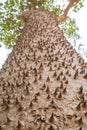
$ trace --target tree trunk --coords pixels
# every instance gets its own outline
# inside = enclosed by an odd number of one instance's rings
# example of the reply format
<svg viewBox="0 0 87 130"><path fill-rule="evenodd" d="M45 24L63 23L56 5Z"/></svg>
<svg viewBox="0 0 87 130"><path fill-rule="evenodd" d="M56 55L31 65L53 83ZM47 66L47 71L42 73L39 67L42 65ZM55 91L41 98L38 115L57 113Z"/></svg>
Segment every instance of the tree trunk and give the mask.
<svg viewBox="0 0 87 130"><path fill-rule="evenodd" d="M17 43L12 52L9 56L2 69L0 72L0 130L87 130L87 64L85 64L83 60L79 55L68 42L60 30L58 26L57 19L55 15L47 11L33 10L29 12L25 25L21 35L18 39Z"/></svg>

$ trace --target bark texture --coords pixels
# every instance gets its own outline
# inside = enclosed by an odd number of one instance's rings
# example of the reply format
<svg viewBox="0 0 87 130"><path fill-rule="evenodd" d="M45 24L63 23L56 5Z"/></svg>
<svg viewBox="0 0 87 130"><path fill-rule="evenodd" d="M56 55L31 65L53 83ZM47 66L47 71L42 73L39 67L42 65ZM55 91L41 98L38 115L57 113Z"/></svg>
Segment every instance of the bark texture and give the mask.
<svg viewBox="0 0 87 130"><path fill-rule="evenodd" d="M12 52L9 56L3 67L0 72L0 130L87 130L87 64L85 64L83 60L80 56L67 41L62 32L58 27L57 19L55 15L47 11L31 10L29 13L22 33L18 39L17 43Z"/></svg>

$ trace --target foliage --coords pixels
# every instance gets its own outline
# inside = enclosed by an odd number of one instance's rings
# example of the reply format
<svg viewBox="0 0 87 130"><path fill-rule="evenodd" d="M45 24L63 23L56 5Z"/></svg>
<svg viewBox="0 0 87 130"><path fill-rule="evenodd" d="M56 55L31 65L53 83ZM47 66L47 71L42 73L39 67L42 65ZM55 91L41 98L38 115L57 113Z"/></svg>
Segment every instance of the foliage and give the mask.
<svg viewBox="0 0 87 130"><path fill-rule="evenodd" d="M6 47L11 48L16 44L17 36L20 35L21 29L23 26L23 22L20 18L19 16L23 13L22 12L26 11L26 9L32 10L31 9L43 8L44 10L48 10L52 11L58 16L62 14L64 10L63 8L64 7L60 5L62 4L55 5L55 0L7 0L3 3L4 2L0 2L0 41L3 41L6 46ZM61 28L64 32L67 37L71 38L77 40L75 39L79 38L79 36L77 32L78 31L78 27L76 25L75 20L70 18L70 16L69 16L66 21L61 24L60 26ZM73 11L76 12L83 6L83 1L81 1L78 5L74 5Z"/></svg>
<svg viewBox="0 0 87 130"><path fill-rule="evenodd" d="M80 0L79 3L75 4L73 8L74 13L75 12L78 12L83 6L83 4L84 0Z"/></svg>

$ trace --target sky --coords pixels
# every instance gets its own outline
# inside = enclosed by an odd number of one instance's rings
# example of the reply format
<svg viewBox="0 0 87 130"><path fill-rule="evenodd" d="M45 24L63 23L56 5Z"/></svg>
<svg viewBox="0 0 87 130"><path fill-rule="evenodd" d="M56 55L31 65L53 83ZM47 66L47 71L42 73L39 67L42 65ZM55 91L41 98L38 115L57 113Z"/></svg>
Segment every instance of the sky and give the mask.
<svg viewBox="0 0 87 130"><path fill-rule="evenodd" d="M81 54L84 59L86 63L87 61L87 59L84 55L85 52L87 55L87 0L85 0L84 3L84 7L82 8L81 9L79 12L75 13L72 12L71 14L73 18L74 17L76 20L76 22L79 28L79 33L81 37L77 42L79 44L85 45L80 47L83 49L82 50L82 51L79 52L78 47L79 46L76 46L76 50L80 53L81 53ZM7 49L6 48L3 44L3 43L0 43L1 44L2 44L2 47L0 49L0 68L2 68L2 66L6 60L6 59L10 53L12 51ZM0 0L1 3L2 0Z"/></svg>
<svg viewBox="0 0 87 130"><path fill-rule="evenodd" d="M1 48L0 46L0 68L2 68L2 66L6 60L6 59L10 53L11 51L11 50L6 48L3 44L4 43L0 43L2 46Z"/></svg>
<svg viewBox="0 0 87 130"><path fill-rule="evenodd" d="M79 33L81 37L80 39L76 41L77 45L81 44L84 46L81 46L81 50L83 51L79 51L76 45L76 50L80 53L83 58L84 58L85 62L87 62L87 56L86 58L87 54L87 13L86 15L87 9L87 0L85 0L84 3L84 7L82 8L81 9L78 13L74 13L72 12L71 16L72 14L72 18L73 16L76 20L76 24L78 25L79 29ZM84 54L85 52L85 56Z"/></svg>

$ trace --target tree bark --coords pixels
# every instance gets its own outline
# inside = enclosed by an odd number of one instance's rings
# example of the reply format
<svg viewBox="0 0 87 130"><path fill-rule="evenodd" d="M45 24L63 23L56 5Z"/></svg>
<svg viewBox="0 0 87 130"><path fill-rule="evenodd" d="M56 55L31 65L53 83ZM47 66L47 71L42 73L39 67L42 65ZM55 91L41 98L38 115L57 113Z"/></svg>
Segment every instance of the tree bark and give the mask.
<svg viewBox="0 0 87 130"><path fill-rule="evenodd" d="M48 11L33 10L28 12L27 19L25 20L25 24L21 34L18 39L17 43L12 52L9 56L0 72L0 130L87 130L87 64L85 64L83 60L80 56L67 41L62 32L58 27L57 18L54 14Z"/></svg>

